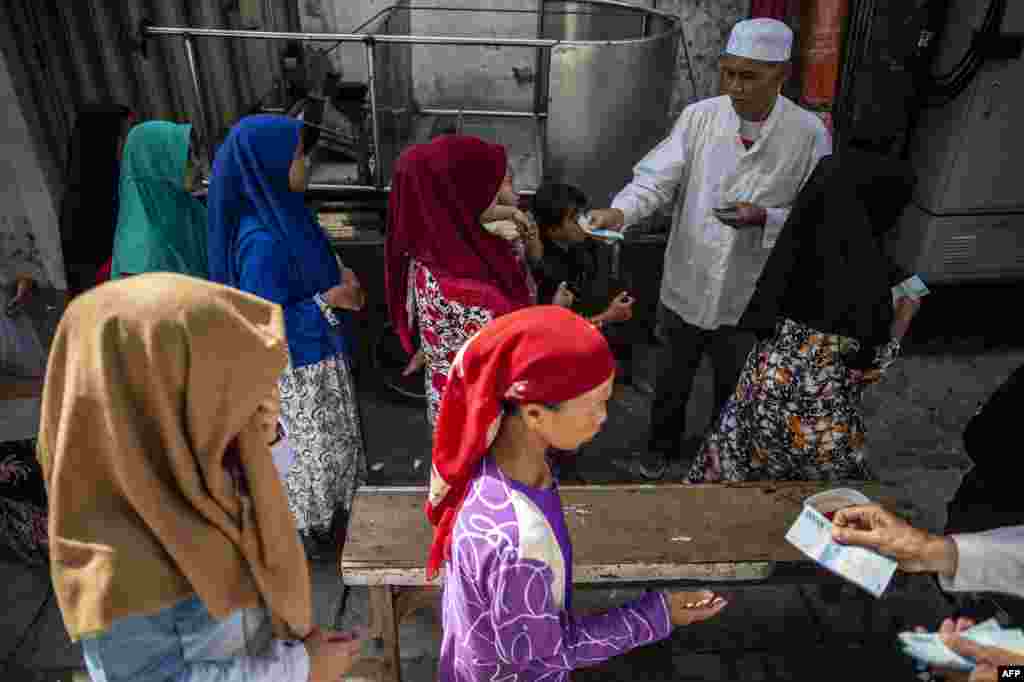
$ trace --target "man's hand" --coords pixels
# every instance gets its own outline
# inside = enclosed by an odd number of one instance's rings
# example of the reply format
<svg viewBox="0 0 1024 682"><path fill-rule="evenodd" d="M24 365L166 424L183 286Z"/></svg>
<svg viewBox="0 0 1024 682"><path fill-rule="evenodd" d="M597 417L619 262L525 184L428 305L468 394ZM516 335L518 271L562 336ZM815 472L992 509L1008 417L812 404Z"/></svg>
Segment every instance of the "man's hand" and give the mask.
<svg viewBox="0 0 1024 682"><path fill-rule="evenodd" d="M684 626L707 620L717 615L728 604L726 600L710 591L701 591L699 592L666 592L669 604L672 626L677 627Z"/></svg>
<svg viewBox="0 0 1024 682"><path fill-rule="evenodd" d="M605 322L610 323L624 322L632 319L633 312L632 307L635 300L626 292L622 292L614 299L602 316Z"/></svg>
<svg viewBox="0 0 1024 682"><path fill-rule="evenodd" d="M994 647L982 646L960 636L958 634L975 626L975 622L967 617L955 620L947 618L942 623L939 629L939 634L946 646L959 655L972 660L976 663L975 669L969 672L931 668L932 674L939 676L945 682L996 682L998 666L1024 665L1024 654ZM925 628L917 627L916 632L926 632Z"/></svg>
<svg viewBox="0 0 1024 682"><path fill-rule="evenodd" d="M596 209L589 212L591 222L589 226L591 230L605 229L609 230L622 231L625 225L625 215L623 211L619 209L609 208L604 209Z"/></svg>
<svg viewBox="0 0 1024 682"><path fill-rule="evenodd" d="M935 572L950 579L956 574L957 559L956 546L952 539L932 535L922 530L913 527L905 521L877 505L863 505L837 510L834 519L833 537L837 542L872 549L897 561L901 570L908 573Z"/></svg>
<svg viewBox="0 0 1024 682"><path fill-rule="evenodd" d="M962 637L955 633L946 633L941 635L943 642L954 652L964 657L975 661L976 667L966 678L967 682L997 682L998 666L1017 665L1024 665L1024 653L1016 652L995 647L984 646ZM947 676L943 679L956 679Z"/></svg>
<svg viewBox="0 0 1024 682"><path fill-rule="evenodd" d="M722 222L734 228L739 229L758 227L764 227L767 220L767 213L766 209L747 202L740 202L729 206L728 208L734 209L738 215L735 219L727 220L723 220Z"/></svg>
<svg viewBox="0 0 1024 682"><path fill-rule="evenodd" d="M976 622L968 618L960 618L955 621L950 618L946 618L942 623L939 629L939 635L962 632L974 626ZM934 667L930 667L929 670L933 675L938 676L941 682L968 682L970 673L958 670L953 670ZM914 628L915 632L922 634L927 634L928 630L921 626Z"/></svg>

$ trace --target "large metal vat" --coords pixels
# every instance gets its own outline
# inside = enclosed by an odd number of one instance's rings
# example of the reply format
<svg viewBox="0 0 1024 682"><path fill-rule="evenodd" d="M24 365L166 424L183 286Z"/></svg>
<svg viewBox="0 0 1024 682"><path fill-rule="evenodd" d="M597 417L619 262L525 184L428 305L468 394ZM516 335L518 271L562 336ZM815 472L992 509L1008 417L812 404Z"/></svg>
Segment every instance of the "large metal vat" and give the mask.
<svg viewBox="0 0 1024 682"><path fill-rule="evenodd" d="M578 184L596 205L606 205L631 177L633 165L665 135L670 125L668 111L677 73L676 53L681 32L677 16L616 2L539 2L535 8L523 10L522 3L476 1L472 3L446 2L442 5L402 4L393 7L381 27L381 34L419 36L439 42L449 35L557 41L549 47L428 44L386 45L380 52L377 71L383 178L389 178L394 160L408 144L425 141L450 127L507 145L517 190L533 191L543 179Z"/></svg>
<svg viewBox="0 0 1024 682"><path fill-rule="evenodd" d="M372 17L353 33L298 33L196 29L180 27L146 27L147 35L183 35L190 56L195 39L297 40L318 45L364 43L375 165L370 185L352 183L352 167L324 165L313 172L314 189L387 189L395 160L405 147L454 128L507 146L517 189L530 193L545 179L578 184L596 205L605 205L630 178L633 165L663 137L669 128L668 110L677 72L676 52L681 34L679 19L672 14L609 0L572 1L537 0L529 9L508 0L444 0L430 4L402 0ZM189 59L198 92L202 92L193 60Z"/></svg>

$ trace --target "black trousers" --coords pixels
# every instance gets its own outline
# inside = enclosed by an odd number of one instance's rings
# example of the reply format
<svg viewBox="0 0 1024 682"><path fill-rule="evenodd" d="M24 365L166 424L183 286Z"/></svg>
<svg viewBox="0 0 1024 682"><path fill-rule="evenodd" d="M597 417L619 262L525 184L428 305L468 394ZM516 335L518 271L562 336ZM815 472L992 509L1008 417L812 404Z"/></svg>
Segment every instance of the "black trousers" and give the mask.
<svg viewBox="0 0 1024 682"><path fill-rule="evenodd" d="M660 453L670 460L678 459L686 430L686 410L692 390L695 376L705 352L710 353L714 375L714 401L712 424L734 390L749 353L756 343L756 336L751 332L732 327L722 326L715 330L706 330L687 323L678 315L659 302L658 314L661 342L665 348L659 364L651 415L649 450Z"/></svg>

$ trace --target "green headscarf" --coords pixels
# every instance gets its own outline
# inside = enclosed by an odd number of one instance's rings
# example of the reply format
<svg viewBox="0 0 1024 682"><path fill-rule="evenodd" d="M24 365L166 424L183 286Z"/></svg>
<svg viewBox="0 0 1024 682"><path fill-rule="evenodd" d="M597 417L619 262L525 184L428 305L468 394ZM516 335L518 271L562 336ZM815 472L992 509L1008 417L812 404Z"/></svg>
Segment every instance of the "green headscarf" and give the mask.
<svg viewBox="0 0 1024 682"><path fill-rule="evenodd" d="M130 131L125 144L120 181L120 206L114 243L111 278L157 271L179 273L208 280L207 233L207 212L205 206L185 190L185 178L189 155L191 125L151 120L136 126Z"/></svg>

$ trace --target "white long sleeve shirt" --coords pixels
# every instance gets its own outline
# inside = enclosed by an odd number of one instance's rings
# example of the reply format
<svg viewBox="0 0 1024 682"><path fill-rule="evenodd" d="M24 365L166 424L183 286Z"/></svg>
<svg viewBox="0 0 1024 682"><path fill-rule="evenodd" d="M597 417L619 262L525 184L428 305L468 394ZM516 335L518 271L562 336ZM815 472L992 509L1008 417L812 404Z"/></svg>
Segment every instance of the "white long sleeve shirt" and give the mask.
<svg viewBox="0 0 1024 682"><path fill-rule="evenodd" d="M821 119L781 95L751 149L746 149L740 138L741 120L726 95L693 103L682 112L670 135L635 165L633 181L616 196L611 206L624 211L626 227L641 221L672 201L677 188L684 194L674 209L673 225L666 250L661 292L661 302L690 324L706 329L737 324L750 300L768 256L788 216L790 207L819 160L832 152L830 139ZM734 229L717 220L712 210L737 202L748 202L767 209L765 229Z"/></svg>
<svg viewBox="0 0 1024 682"><path fill-rule="evenodd" d="M996 592L1024 598L1024 525L998 528L987 532L955 535L951 536L957 547L958 554L957 571L952 580L940 577L940 583L943 589L954 592Z"/></svg>

